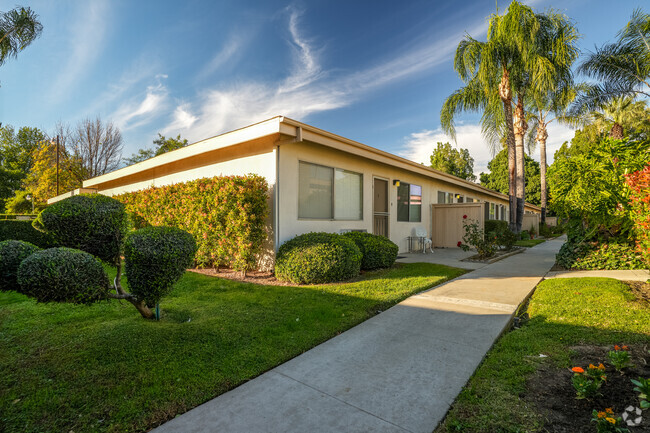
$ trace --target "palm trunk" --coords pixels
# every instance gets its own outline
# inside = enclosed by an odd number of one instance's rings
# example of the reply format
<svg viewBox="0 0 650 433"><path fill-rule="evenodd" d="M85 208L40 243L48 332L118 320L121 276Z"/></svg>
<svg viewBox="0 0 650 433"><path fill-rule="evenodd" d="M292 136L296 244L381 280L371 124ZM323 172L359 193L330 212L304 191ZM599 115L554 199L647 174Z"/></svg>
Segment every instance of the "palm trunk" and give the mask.
<svg viewBox="0 0 650 433"><path fill-rule="evenodd" d="M513 126L515 142L516 170L516 222L515 233L521 233L524 215L525 195L525 164L524 139L528 126L525 117L524 107L523 106L524 92L518 93L518 99L514 114L513 122Z"/></svg>
<svg viewBox="0 0 650 433"><path fill-rule="evenodd" d="M624 135L623 127L619 124L615 122L610 131L609 136L614 139L622 139Z"/></svg>
<svg viewBox="0 0 650 433"><path fill-rule="evenodd" d="M507 127L506 143L508 151L509 190L509 222L511 230L515 231L516 213L516 170L515 143L513 127L512 102L512 94L510 86L508 71L504 68L502 75L501 82L499 86L499 94L504 106L504 117Z"/></svg>
<svg viewBox="0 0 650 433"><path fill-rule="evenodd" d="M546 129L546 125L540 123L537 130L536 139L539 144L540 152L540 174L541 196L541 220L542 224L545 224L547 201L547 196L546 173L547 168L546 159L546 141L548 137L548 133Z"/></svg>

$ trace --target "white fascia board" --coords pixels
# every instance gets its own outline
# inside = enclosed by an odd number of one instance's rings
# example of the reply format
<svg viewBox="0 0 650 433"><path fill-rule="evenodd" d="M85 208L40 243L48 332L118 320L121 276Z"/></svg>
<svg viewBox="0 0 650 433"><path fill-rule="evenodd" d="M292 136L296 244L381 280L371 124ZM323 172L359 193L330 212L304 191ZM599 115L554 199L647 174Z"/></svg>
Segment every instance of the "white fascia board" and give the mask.
<svg viewBox="0 0 650 433"><path fill-rule="evenodd" d="M103 175L83 181L83 187L92 187L100 184L144 171L198 155L211 151L249 141L266 136L279 133L280 125L282 117L278 116L271 119L197 142L187 146L114 171Z"/></svg>

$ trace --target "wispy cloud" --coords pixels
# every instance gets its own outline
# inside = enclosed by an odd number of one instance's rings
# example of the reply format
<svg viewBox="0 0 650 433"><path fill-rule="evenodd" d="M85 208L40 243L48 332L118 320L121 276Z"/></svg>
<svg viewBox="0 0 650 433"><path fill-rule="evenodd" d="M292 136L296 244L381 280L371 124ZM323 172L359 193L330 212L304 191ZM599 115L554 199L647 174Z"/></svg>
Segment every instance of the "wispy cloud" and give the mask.
<svg viewBox="0 0 650 433"><path fill-rule="evenodd" d="M91 65L101 53L105 36L107 32L107 27L110 17L108 2L103 0L84 2L78 5L78 14L69 27L71 29L67 39L68 46L66 50L66 62L62 64L49 96L53 100L60 100L70 93L74 85L80 81L83 75L91 70Z"/></svg>
<svg viewBox="0 0 650 433"><path fill-rule="evenodd" d="M128 130L146 124L167 108L168 89L162 84L162 80L166 79L168 75L160 74L155 77L156 83L147 87L144 97L130 99L122 104L111 116L114 123L122 130Z"/></svg>
<svg viewBox="0 0 650 433"><path fill-rule="evenodd" d="M197 74L195 78L198 81L203 80L218 71L218 70L234 60L241 52L244 47L247 43L249 38L246 34L238 33L229 36L224 44L221 48L212 58Z"/></svg>
<svg viewBox="0 0 650 433"><path fill-rule="evenodd" d="M465 31L458 29L442 40L425 41L411 49L403 50L398 54L358 72L347 74L324 70L320 62L320 49L315 47L314 41L302 32L300 26L301 12L293 7L288 7L288 30L293 57L293 63L287 76L275 82L260 82L250 81L238 82L226 87L207 89L200 93L200 99L191 105L185 102L177 107L164 132L173 134L180 133L192 140L198 140L231 129L278 115L284 115L302 120L312 114L347 106L358 100L367 93L396 82L430 70L450 59ZM469 32L475 34L485 32L487 26L481 21ZM192 122L179 122L180 113Z"/></svg>

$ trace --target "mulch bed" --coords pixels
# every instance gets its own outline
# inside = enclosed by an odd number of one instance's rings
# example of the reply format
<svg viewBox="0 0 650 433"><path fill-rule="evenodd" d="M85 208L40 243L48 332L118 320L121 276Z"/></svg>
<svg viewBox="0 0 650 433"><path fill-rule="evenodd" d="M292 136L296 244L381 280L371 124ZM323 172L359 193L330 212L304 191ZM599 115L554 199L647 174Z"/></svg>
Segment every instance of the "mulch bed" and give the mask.
<svg viewBox="0 0 650 433"><path fill-rule="evenodd" d="M606 365L607 380L600 389L600 395L591 399L576 399L576 394L571 380L573 373L569 368L562 369L544 362L529 380L524 400L534 404L545 419L544 431L550 433L595 433L596 425L591 421L593 409L601 411L610 407L618 417L630 406L639 407L638 396L630 379L646 378L650 377L650 346L630 345L630 355L634 366L626 369L621 374L606 363L608 351L613 349L610 345L605 347L584 345L569 348L576 353L572 358L573 366L580 366L586 369L590 363L597 365L601 362ZM626 281L640 302L650 302L650 284L636 281ZM650 432L650 411L645 410L641 425L633 427L627 426L631 433Z"/></svg>
<svg viewBox="0 0 650 433"><path fill-rule="evenodd" d="M643 355L648 353L647 347L631 346L630 353L634 367L625 369L622 374L606 364L607 380L600 389L600 395L591 399L576 399L576 394L571 381L573 374L569 369L560 369L547 364L542 365L535 375L529 380L527 393L523 398L527 401L535 404L545 419L544 431L550 433L595 433L595 423L591 421L593 409L601 411L609 407L620 417L628 406L639 407L638 394L633 391L634 386L629 380L641 377L650 377L650 367L647 363L648 359ZM573 364L585 368L591 363L598 365L599 362L604 362L611 347L587 346L577 346L570 349L577 353L573 358ZM631 433L640 432L650 432L650 415L647 410L643 412L643 422L638 426L629 428Z"/></svg>

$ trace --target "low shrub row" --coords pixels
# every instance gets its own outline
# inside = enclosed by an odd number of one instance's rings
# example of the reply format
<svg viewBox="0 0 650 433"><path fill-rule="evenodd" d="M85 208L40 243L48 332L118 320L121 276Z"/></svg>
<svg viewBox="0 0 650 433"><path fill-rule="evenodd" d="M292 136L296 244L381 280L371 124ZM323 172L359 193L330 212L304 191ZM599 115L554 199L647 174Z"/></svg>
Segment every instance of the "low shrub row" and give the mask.
<svg viewBox="0 0 650 433"><path fill-rule="evenodd" d="M587 270L646 269L647 265L641 253L635 249L635 246L624 242L589 242L585 241L575 242L566 241L562 246L556 257L556 264L566 269Z"/></svg>
<svg viewBox="0 0 650 433"><path fill-rule="evenodd" d="M9 240L18 240L30 243L42 248L49 248L57 245L52 235L39 231L32 226L32 221L28 220L0 220L0 241Z"/></svg>
<svg viewBox="0 0 650 433"><path fill-rule="evenodd" d="M279 280L288 281L299 284L309 284L326 283L346 280L358 275L361 269L368 270L392 266L397 256L398 246L383 236L378 236L367 233L347 233L342 235L322 232L314 232L297 236L283 244L278 251L275 263L275 275Z"/></svg>

